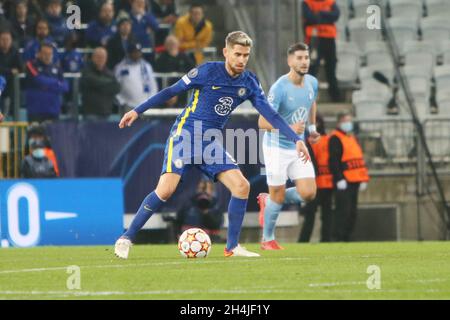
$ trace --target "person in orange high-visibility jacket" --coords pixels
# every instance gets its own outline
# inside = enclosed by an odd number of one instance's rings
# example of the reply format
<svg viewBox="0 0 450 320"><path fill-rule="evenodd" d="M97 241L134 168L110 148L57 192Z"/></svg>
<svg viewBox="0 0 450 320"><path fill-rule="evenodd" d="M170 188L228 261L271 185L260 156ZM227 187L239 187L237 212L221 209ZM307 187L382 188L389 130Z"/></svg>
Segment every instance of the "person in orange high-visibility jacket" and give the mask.
<svg viewBox="0 0 450 320"><path fill-rule="evenodd" d="M311 74L317 77L319 70L321 60L325 60L325 69L327 78L329 95L334 101L338 101L340 97L336 75L336 66L337 62L336 49L336 45L337 29L335 23L339 18L340 12L335 0L304 0L302 4L303 26L304 26L305 42L311 46Z"/></svg>
<svg viewBox="0 0 450 320"><path fill-rule="evenodd" d="M347 113L340 113L338 116L337 128L330 134L329 145L329 158L330 170L332 174L335 191L335 203L336 207L334 219L333 236L336 241L350 241L351 235L353 231L357 215L358 194L360 190L365 190L369 179L368 169L365 164L362 149L353 132L354 127L351 114Z"/></svg>
<svg viewBox="0 0 450 320"><path fill-rule="evenodd" d="M174 35L180 40L180 50L188 52L192 52L197 65L202 64L204 60L203 49L209 46L213 37L213 26L211 22L205 18L203 5L197 3L192 5L189 10L189 13L179 18L176 23L174 29Z"/></svg>
<svg viewBox="0 0 450 320"><path fill-rule="evenodd" d="M332 218L332 205L333 183L333 178L329 168L329 150L328 152L329 137L326 133L324 119L318 115L316 116L317 132L321 134L321 139L316 144L307 144L310 149L310 154L315 168L316 174L317 195L315 199L307 203L301 210L301 212L304 216L304 222L299 237L298 242L309 242L314 226L316 212L318 207L321 206L321 242L331 242Z"/></svg>

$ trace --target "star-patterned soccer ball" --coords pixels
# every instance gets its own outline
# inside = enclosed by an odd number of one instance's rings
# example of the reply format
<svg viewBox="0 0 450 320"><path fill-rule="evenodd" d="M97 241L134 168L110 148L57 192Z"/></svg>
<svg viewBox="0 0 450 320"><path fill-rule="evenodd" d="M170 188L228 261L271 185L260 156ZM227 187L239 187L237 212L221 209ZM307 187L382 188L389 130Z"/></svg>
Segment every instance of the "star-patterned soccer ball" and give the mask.
<svg viewBox="0 0 450 320"><path fill-rule="evenodd" d="M183 257L188 258L206 258L209 254L211 250L211 242L210 238L206 232L198 228L192 228L187 230L181 235L179 239L178 246L179 251Z"/></svg>

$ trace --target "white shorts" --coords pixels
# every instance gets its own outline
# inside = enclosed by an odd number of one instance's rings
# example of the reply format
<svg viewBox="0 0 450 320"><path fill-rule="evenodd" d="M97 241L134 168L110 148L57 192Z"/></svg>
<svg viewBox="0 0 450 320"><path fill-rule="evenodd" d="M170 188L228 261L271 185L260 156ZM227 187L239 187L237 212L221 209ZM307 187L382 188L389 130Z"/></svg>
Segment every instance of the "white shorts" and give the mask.
<svg viewBox="0 0 450 320"><path fill-rule="evenodd" d="M286 149L275 147L270 147L263 144L263 151L266 168L267 184L270 186L278 186L285 185L287 180L289 179L293 181L301 179L309 179L307 178L315 179L315 171L311 160L305 163L300 159L296 150Z"/></svg>

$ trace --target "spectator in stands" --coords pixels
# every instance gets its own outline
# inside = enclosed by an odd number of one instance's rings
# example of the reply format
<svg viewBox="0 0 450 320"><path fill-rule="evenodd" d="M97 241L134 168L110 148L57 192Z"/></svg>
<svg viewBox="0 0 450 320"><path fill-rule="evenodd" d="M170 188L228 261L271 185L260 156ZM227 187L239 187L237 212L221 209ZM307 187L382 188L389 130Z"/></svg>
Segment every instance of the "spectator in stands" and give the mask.
<svg viewBox="0 0 450 320"><path fill-rule="evenodd" d="M300 210L304 217L304 221L298 242L309 242L314 227L315 215L319 205L321 208L321 242L331 242L332 218L332 205L333 181L329 166L329 152L328 147L329 137L326 133L324 119L319 115L316 116L317 132L321 134L321 138L318 143L312 144L308 143L311 157L315 168L316 174L317 196L313 201L307 202L305 206Z"/></svg>
<svg viewBox="0 0 450 320"><path fill-rule="evenodd" d="M180 49L187 51L193 51L194 56L197 65L202 63L204 59L203 50L204 48L209 46L212 40L213 34L213 28L212 24L209 20L205 19L203 6L199 4L192 4L189 10L189 13L179 18L176 23L174 32L176 37L180 40Z"/></svg>
<svg viewBox="0 0 450 320"><path fill-rule="evenodd" d="M106 46L109 40L117 31L117 27L114 18L114 9L113 4L109 2L105 2L101 7L98 16L98 18L90 23L86 31L86 40L88 45L92 47Z"/></svg>
<svg viewBox="0 0 450 320"><path fill-rule="evenodd" d="M155 72L168 73L173 72L182 73L186 73L190 71L195 66L195 62L191 58L191 57L182 52L180 52L178 39L175 36L171 35L166 38L165 43L165 50L159 57L156 61L155 66ZM166 106L169 107L185 106L187 101L187 92L179 96L176 96L168 101L167 100ZM174 77L176 78L169 79L168 85L171 85L178 81L179 77Z"/></svg>
<svg viewBox="0 0 450 320"><path fill-rule="evenodd" d="M128 49L128 56L117 65L115 69L115 76L121 87L120 93L116 96L120 105L129 111L158 92L158 88L153 69L149 63L143 59L141 43L130 43Z"/></svg>
<svg viewBox="0 0 450 320"><path fill-rule="evenodd" d="M216 197L214 195L214 184L210 181L203 180L199 182L195 195L190 199L189 203L181 208L177 213L176 223L180 233L181 233L190 228L202 228L210 237L213 242L224 242L220 237L220 230L223 224L223 214L219 208Z"/></svg>
<svg viewBox="0 0 450 320"><path fill-rule="evenodd" d="M96 19L97 19L98 15L99 9L101 6L105 1L106 0L75 0L75 4L79 6L82 13L81 18L81 23L84 24L88 24Z"/></svg>
<svg viewBox="0 0 450 320"><path fill-rule="evenodd" d="M113 73L107 67L108 54L105 48L100 47L95 49L92 55L91 60L84 69L82 73L81 84L81 88L83 103L83 113L86 120L107 120L112 113L114 100L115 95L119 93L120 89L120 85L115 78Z"/></svg>
<svg viewBox="0 0 450 320"><path fill-rule="evenodd" d="M347 113L340 113L337 118L337 128L330 134L329 143L329 163L330 169L333 179L336 206L333 231L335 241L349 241L354 227L357 215L357 207L359 190L365 190L369 179L368 171L365 165L362 149L353 133L353 123L351 114Z"/></svg>
<svg viewBox="0 0 450 320"><path fill-rule="evenodd" d="M154 36L152 33L158 32L159 28L159 24L157 20L153 14L146 7L146 0L132 0L131 4L131 8L130 15L132 22L132 30L133 34L138 42L145 48L149 48L154 49ZM146 56L149 60L149 61L153 61L154 54L150 54Z"/></svg>
<svg viewBox="0 0 450 320"><path fill-rule="evenodd" d="M47 145L48 138L46 137L45 130L41 125L31 125L28 131L28 139L29 155L26 156L22 162L21 169L21 177L26 179L41 178L56 178L59 174L56 158L53 151Z"/></svg>
<svg viewBox="0 0 450 320"><path fill-rule="evenodd" d="M169 26L169 28L161 28L156 34L156 40L155 38L156 47L163 45L165 39L169 34L170 30L175 24L178 18L176 12L176 8L174 0L150 0L151 8L152 12L161 24L165 24Z"/></svg>
<svg viewBox="0 0 450 320"><path fill-rule="evenodd" d="M58 120L61 110L61 94L68 92L68 83L63 77L61 68L56 64L53 63L53 44L44 42L41 46L39 51L35 60L31 60L26 63L26 102L28 121L33 122L42 122L48 120Z"/></svg>
<svg viewBox="0 0 450 320"><path fill-rule="evenodd" d="M108 65L110 69L114 69L114 67L126 57L127 52L128 44L136 41L132 33L132 22L127 12L123 12L117 17L118 23L118 30L114 36L110 39L107 45L108 57Z"/></svg>
<svg viewBox="0 0 450 320"><path fill-rule="evenodd" d="M22 58L23 58L23 61L27 61L35 59L38 52L40 48L42 43L46 42L47 43L54 43L53 38L49 36L50 31L48 22L45 20L39 20L36 25L35 30L35 38L32 39L26 44ZM59 60L59 56L56 45L53 45L54 48L53 53L53 63L57 63Z"/></svg>
<svg viewBox="0 0 450 320"><path fill-rule="evenodd" d="M65 17L62 12L62 5L61 0L48 0L46 7L45 13L45 17L49 23L50 29L50 34L59 47L63 47L65 37L70 31L67 26Z"/></svg>
<svg viewBox="0 0 450 320"><path fill-rule="evenodd" d="M6 81L6 88L4 88L3 93L2 99L0 103L1 109L6 115L9 113L8 107L11 103L11 99L15 98L14 97L13 90L13 82L14 76L20 73L23 70L21 58L18 50L13 45L12 35L10 31L0 31L0 76L4 77Z"/></svg>
<svg viewBox="0 0 450 320"><path fill-rule="evenodd" d="M304 0L302 4L302 9L305 32L305 42L310 45L311 51L311 74L315 76L318 74L321 60L325 60L325 68L328 85L328 92L333 101L339 101L340 95L336 75L337 54L336 53L336 43L337 29L335 23L339 18L340 12L335 0Z"/></svg>
<svg viewBox="0 0 450 320"><path fill-rule="evenodd" d="M15 41L19 48L25 47L25 44L32 39L34 30L35 20L33 16L29 14L28 9L28 4L26 0L18 0L15 5L15 15L12 17L11 22L12 31L14 35Z"/></svg>
<svg viewBox="0 0 450 320"><path fill-rule="evenodd" d="M78 33L74 32L68 34L65 39L64 44L65 51L60 55L61 65L63 72L68 73L76 73L81 72L84 65L84 58L82 53L77 50L79 43L80 37Z"/></svg>
<svg viewBox="0 0 450 320"><path fill-rule="evenodd" d="M1 97L4 90L6 86L6 79L2 76L0 76L0 97ZM0 123L4 120L4 116L0 110Z"/></svg>

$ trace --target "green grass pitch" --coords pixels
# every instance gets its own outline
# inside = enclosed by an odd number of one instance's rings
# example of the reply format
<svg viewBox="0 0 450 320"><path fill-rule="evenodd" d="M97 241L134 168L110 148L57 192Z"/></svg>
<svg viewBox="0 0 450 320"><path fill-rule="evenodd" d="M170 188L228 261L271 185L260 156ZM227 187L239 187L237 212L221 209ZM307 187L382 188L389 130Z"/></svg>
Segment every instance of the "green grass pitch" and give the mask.
<svg viewBox="0 0 450 320"><path fill-rule="evenodd" d="M164 245L134 246L127 261L119 260L113 256L113 247L55 247L24 249L0 249L0 299L171 299L195 300L212 299L216 300L243 299L273 300L282 299L290 300L305 299L450 299L450 242L400 242L391 243L286 244L286 250L274 252L261 252L256 244L248 244L246 248L262 253L262 258L224 258L222 245L213 245L211 255L205 259L186 260L179 255L176 245ZM69 274L67 268L74 265L79 266L81 290L68 290L67 283L74 285L75 273ZM376 275L367 271L373 265L379 267L380 289L370 289L367 285L368 279L374 280Z"/></svg>

